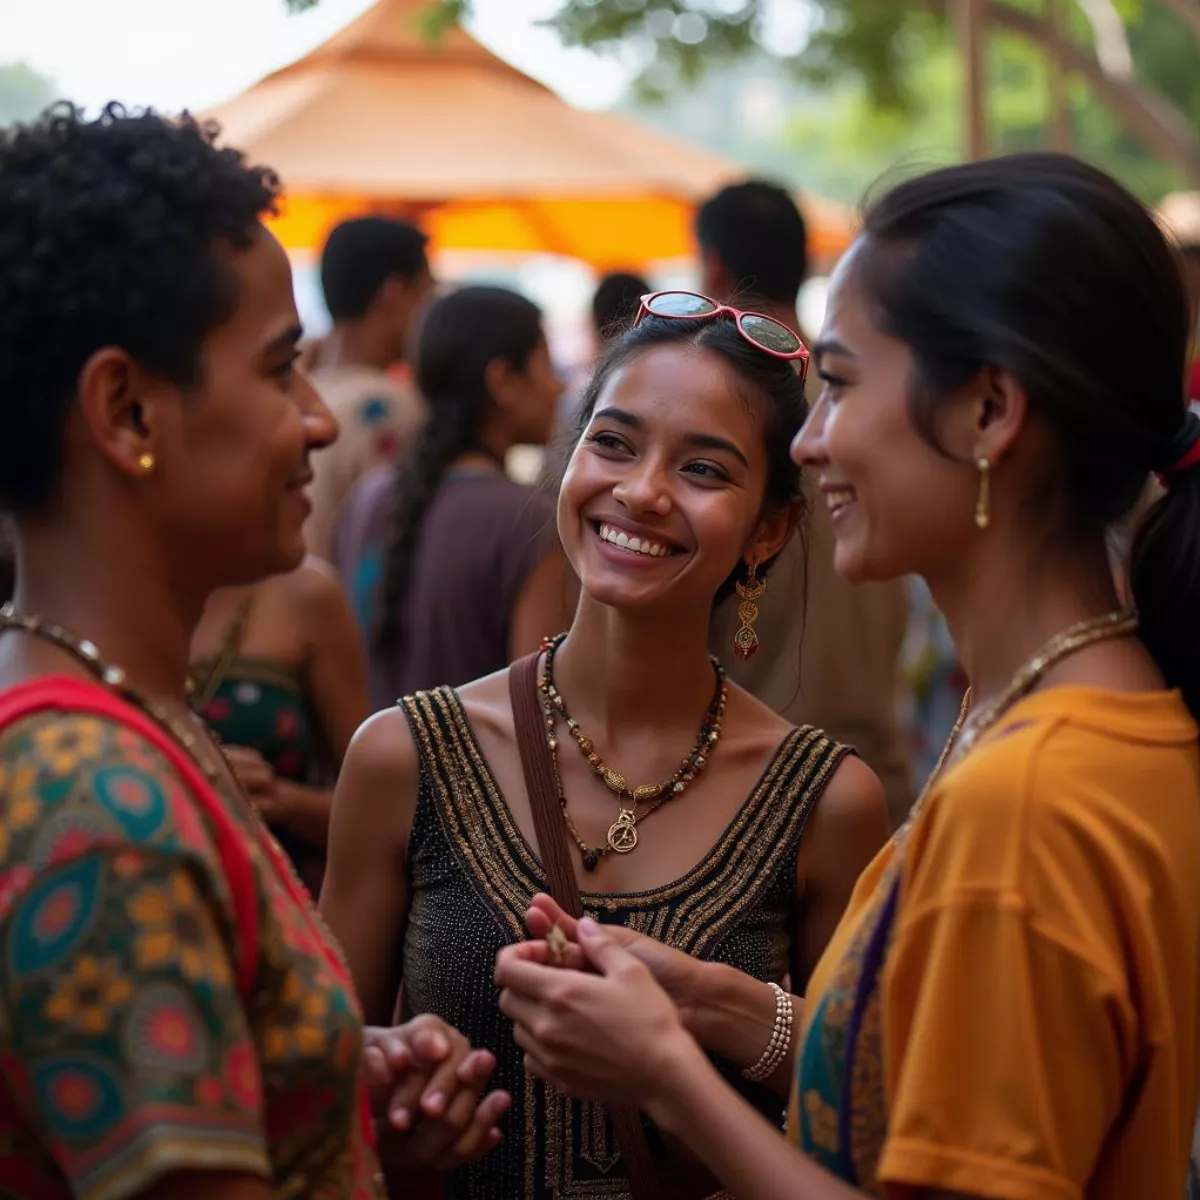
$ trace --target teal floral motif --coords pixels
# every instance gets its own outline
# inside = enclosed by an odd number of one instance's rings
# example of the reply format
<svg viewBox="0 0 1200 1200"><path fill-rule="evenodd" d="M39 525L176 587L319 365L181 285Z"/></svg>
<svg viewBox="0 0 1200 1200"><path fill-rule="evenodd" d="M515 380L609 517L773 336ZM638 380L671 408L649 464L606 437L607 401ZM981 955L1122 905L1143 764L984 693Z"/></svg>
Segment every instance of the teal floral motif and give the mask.
<svg viewBox="0 0 1200 1200"><path fill-rule="evenodd" d="M9 942L8 962L13 974L19 977L38 974L60 963L82 939L96 914L100 903L101 879L98 860L89 858L56 872L33 887L16 920Z"/></svg>
<svg viewBox="0 0 1200 1200"><path fill-rule="evenodd" d="M74 1139L98 1137L117 1124L124 1113L124 1104L119 1083L113 1071L104 1062L71 1057L45 1060L35 1068L33 1080L43 1115L55 1133Z"/></svg>
<svg viewBox="0 0 1200 1200"><path fill-rule="evenodd" d="M120 823L129 838L136 841L149 840L158 832L166 817L167 803L163 790L148 772L132 767L118 766L96 770L92 780L95 797Z"/></svg>

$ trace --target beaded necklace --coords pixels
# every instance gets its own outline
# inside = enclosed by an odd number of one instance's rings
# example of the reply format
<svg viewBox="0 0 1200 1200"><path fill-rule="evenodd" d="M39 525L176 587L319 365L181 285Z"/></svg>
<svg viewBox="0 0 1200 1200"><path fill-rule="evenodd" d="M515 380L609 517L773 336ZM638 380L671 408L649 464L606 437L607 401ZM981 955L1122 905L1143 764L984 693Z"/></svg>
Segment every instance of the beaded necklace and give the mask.
<svg viewBox="0 0 1200 1200"><path fill-rule="evenodd" d="M670 800L678 798L706 767L710 756L719 741L728 700L728 681L719 663L712 659L716 682L714 694L700 726L696 741L673 775L663 782L630 786L625 777L614 770L596 753L594 745L567 711L564 700L554 683L553 666L555 654L567 635L562 634L543 643L544 658L538 684L556 788L567 829L579 849L586 870L593 871L607 853L627 854L635 849L639 841L638 824ZM570 814L562 783L558 754L557 726L560 719L563 723L596 776L619 798L621 805L618 817L609 828L605 846L589 847L580 835ZM644 811L638 811L643 804L649 805Z"/></svg>

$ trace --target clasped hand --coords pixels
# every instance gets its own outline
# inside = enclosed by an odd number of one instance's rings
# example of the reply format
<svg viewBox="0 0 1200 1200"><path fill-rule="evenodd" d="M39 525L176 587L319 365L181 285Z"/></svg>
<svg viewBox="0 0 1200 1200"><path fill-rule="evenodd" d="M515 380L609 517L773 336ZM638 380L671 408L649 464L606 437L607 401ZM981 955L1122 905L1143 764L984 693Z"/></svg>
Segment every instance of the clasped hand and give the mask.
<svg viewBox="0 0 1200 1200"><path fill-rule="evenodd" d="M397 1028L368 1027L365 1032L364 1064L381 1157L386 1173L422 1166L445 1172L485 1155L499 1143L501 1134L497 1126L511 1106L511 1097L502 1090L483 1095L496 1064L492 1053L472 1049L463 1035L433 1015L422 1015Z"/></svg>
<svg viewBox="0 0 1200 1200"><path fill-rule="evenodd" d="M535 940L504 948L498 957L495 978L501 990L500 1010L515 1022L515 1041L525 1053L526 1068L562 1091L583 1098L645 1107L667 1078L666 1066L677 1052L694 1045L683 1019L694 1003L696 973L702 966L688 956L627 929L602 927L592 920L573 921L549 897L538 896L526 918ZM557 926L569 943L557 956L544 939Z"/></svg>

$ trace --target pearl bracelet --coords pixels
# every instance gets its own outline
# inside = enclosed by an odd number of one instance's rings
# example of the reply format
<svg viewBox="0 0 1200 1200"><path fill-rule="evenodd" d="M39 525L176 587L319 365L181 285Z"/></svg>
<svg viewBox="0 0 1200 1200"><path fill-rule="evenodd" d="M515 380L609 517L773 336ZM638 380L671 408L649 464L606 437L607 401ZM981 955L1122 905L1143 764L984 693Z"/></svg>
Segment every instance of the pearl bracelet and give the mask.
<svg viewBox="0 0 1200 1200"><path fill-rule="evenodd" d="M791 996L776 983L772 982L768 985L774 993L776 1006L775 1021L770 1041L758 1062L743 1071L743 1076L753 1082L762 1082L773 1076L785 1059L791 1047L793 1032L793 1008Z"/></svg>

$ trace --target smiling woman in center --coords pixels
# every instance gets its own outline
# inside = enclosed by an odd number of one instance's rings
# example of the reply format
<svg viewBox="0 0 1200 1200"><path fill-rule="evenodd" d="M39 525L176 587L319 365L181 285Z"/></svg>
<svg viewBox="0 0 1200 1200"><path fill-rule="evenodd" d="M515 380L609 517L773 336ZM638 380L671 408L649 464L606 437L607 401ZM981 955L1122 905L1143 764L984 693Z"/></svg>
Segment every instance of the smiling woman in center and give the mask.
<svg viewBox="0 0 1200 1200"><path fill-rule="evenodd" d="M792 1008L784 984L800 991L848 901L856 876L887 838L886 810L879 780L849 750L812 728L795 729L727 679L707 651L714 601L740 588L746 629L753 633L753 597L802 518L799 475L787 450L805 415L801 341L786 327L684 293L646 300L640 324L614 346L592 380L558 501L558 534L582 591L570 632L547 642L528 687L539 706L535 737L556 782L549 829L566 844L585 910L617 931L691 1014L692 1029L737 1088L771 1120L781 1120L790 1074L791 1048L775 1036ZM525 777L511 685L525 678L515 667L462 687L421 693L369 721L350 748L335 799L323 910L346 950L358 992L368 1013L390 1012L401 980L406 1011L435 1013L498 1057L497 1078L516 1100L500 1149L450 1179L450 1197L610 1197L626 1170L628 1141L601 1106L576 1104L528 1076L491 978L497 951L524 938L526 910L549 883ZM708 1198L718 1187L697 1162L653 1136L649 1156L681 1200Z"/></svg>

